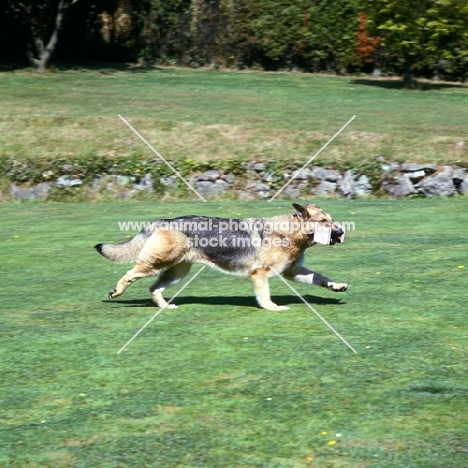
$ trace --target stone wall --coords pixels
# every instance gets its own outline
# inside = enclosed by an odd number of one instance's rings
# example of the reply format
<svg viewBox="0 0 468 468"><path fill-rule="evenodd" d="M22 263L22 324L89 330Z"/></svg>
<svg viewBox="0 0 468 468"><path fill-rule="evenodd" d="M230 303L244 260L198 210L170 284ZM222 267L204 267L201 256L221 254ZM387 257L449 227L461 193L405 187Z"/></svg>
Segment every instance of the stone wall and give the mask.
<svg viewBox="0 0 468 468"><path fill-rule="evenodd" d="M359 198L373 195L378 196L404 197L411 196L432 197L437 196L444 197L468 193L468 171L464 168L431 164L409 163L399 164L378 159L370 176L355 170L340 171L333 169L316 166L291 171L286 168L272 170L265 162L245 162L236 175L215 168L202 172L190 174L186 177L191 185L204 196L210 198L267 199L271 197L294 176L294 180L283 190L282 195L295 199L317 196L343 198ZM116 198L131 198L143 193L179 197L182 189L187 193L187 189L176 175L156 176L149 172L138 177L115 174L103 174L90 180L85 180L74 174L73 165L67 164L62 167L62 172L70 172L56 177L52 171L44 171L42 182L33 184L25 180L10 183L9 195L15 200L36 199L48 199L53 192L56 198L63 191L84 190L91 199L93 194L106 194ZM4 190L3 199L7 198Z"/></svg>

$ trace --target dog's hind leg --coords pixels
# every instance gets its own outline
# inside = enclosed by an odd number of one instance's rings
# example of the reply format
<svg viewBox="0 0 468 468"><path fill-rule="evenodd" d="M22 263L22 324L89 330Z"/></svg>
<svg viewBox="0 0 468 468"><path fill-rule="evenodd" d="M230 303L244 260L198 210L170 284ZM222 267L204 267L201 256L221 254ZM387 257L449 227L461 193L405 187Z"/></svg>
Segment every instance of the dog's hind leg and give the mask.
<svg viewBox="0 0 468 468"><path fill-rule="evenodd" d="M109 292L108 297L111 299L119 296L123 294L126 289L134 282L140 278L154 276L159 273L160 269L156 269L152 266L145 263L138 263L122 277L117 284L116 288L113 291Z"/></svg>
<svg viewBox="0 0 468 468"><path fill-rule="evenodd" d="M284 306L280 306L274 303L271 299L269 286L268 281L268 277L270 270L266 268L262 268L254 271L251 275L252 280L257 301L260 307L270 310L278 311L283 310L288 310L288 307Z"/></svg>
<svg viewBox="0 0 468 468"><path fill-rule="evenodd" d="M163 230L154 233L149 237L139 254L138 261L134 268L128 271L121 279L114 290L109 293L109 298L113 298L119 296L135 281L140 278L154 276L163 271L170 269L170 267L179 262L187 249L185 236L177 231Z"/></svg>
<svg viewBox="0 0 468 468"><path fill-rule="evenodd" d="M150 289L153 301L160 307L171 308L177 308L176 304L169 304L164 298L162 294L166 288L179 282L189 273L192 265L188 263L180 263L162 272L156 282L152 285Z"/></svg>
<svg viewBox="0 0 468 468"><path fill-rule="evenodd" d="M328 278L317 272L308 269L300 265L297 265L290 268L283 272L283 276L287 279L291 281L325 287L336 292L342 292L348 290L348 285L344 283L338 283L334 282Z"/></svg>

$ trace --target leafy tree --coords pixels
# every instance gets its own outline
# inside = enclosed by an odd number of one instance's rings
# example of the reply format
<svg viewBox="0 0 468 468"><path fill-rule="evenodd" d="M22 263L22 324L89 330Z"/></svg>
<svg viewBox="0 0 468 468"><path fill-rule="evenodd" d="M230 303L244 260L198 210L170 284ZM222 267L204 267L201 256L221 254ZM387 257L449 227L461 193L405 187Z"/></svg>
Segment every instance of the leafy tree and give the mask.
<svg viewBox="0 0 468 468"><path fill-rule="evenodd" d="M268 68L276 69L283 66L290 67L298 66L305 69L317 71L325 69L341 71L359 63L359 57L356 48L356 40L358 24L359 0L231 0L230 32L231 42L250 63L257 62Z"/></svg>
<svg viewBox="0 0 468 468"><path fill-rule="evenodd" d="M190 13L192 0L132 0L134 25L138 38L138 55L146 62L152 62L156 60L172 58L181 59L189 48L190 44Z"/></svg>
<svg viewBox="0 0 468 468"><path fill-rule="evenodd" d="M435 68L436 75L444 75L450 78L457 78L464 82L468 74L468 0L453 0L439 3L436 16L432 25L432 33L428 42L428 50L429 56L428 65Z"/></svg>
<svg viewBox="0 0 468 468"><path fill-rule="evenodd" d="M298 63L303 51L302 45L308 34L307 25L309 1L305 0L298 0L294 1L284 0L250 0L253 15L251 25L253 34L256 40L257 47L262 53L267 60L271 62L271 66L275 67L283 65L293 66Z"/></svg>
<svg viewBox="0 0 468 468"><path fill-rule="evenodd" d="M358 44L357 49L363 65L373 63L375 67L377 65L376 54L381 40L380 36L378 36L373 38L369 36L367 25L368 20L368 16L365 12L361 12L359 16L359 25L357 39Z"/></svg>
<svg viewBox="0 0 468 468"><path fill-rule="evenodd" d="M413 78L415 69L423 67L430 63L434 64L443 58L467 57L466 44L466 31L468 27L467 0L367 0L367 10L370 14L374 28L381 33L384 53L393 58L395 62L401 61L403 69L404 86L409 87L414 86ZM464 51L454 51L455 44L460 44Z"/></svg>
<svg viewBox="0 0 468 468"><path fill-rule="evenodd" d="M8 0L7 4L25 29L28 37L27 54L31 65L35 67L37 71L42 72L46 70L50 64L52 56L56 48L59 36L59 32L62 26L65 15L68 9L80 0L40 0L36 1L32 0Z"/></svg>
<svg viewBox="0 0 468 468"><path fill-rule="evenodd" d="M224 46L226 63L240 67L246 66L250 66L258 59L259 49L256 36L253 33L253 20L255 16L255 8L252 8L252 3L248 0L228 0L224 10L227 26L222 31L221 39Z"/></svg>
<svg viewBox="0 0 468 468"><path fill-rule="evenodd" d="M214 67L220 54L219 46L220 42L220 36L223 34L220 29L221 15L221 11L223 4L223 0L192 0L190 32L191 44L190 56L191 55L192 63L204 64L208 62Z"/></svg>
<svg viewBox="0 0 468 468"><path fill-rule="evenodd" d="M314 0L310 9L309 22L310 33L308 58L312 63L314 72L322 70L341 72L360 65L360 60L357 50L357 32L359 24L359 14L362 2L358 0Z"/></svg>

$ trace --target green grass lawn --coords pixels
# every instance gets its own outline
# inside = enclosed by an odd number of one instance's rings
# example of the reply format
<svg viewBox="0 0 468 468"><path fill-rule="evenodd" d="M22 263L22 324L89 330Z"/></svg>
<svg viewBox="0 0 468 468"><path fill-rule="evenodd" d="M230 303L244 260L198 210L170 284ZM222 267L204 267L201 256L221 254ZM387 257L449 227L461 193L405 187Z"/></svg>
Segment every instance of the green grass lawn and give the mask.
<svg viewBox="0 0 468 468"><path fill-rule="evenodd" d="M468 269L466 200L324 201L322 207L340 221L355 221L357 230L348 233L345 244L332 247L317 246L308 251L306 265L350 286L343 294L299 284L293 285L359 352L354 355L278 278L270 281L275 302L292 306L285 312L270 312L257 308L249 280L205 270L174 300L180 308L165 311L118 356L117 352L157 310L149 301L149 279L137 281L122 297L110 302L106 295L128 267L103 260L92 248L95 243L125 240L125 234L118 230L118 221L143 221L191 213L227 216L264 216L291 211L288 202L139 203L23 204L0 205L2 256L1 321L0 466L11 467L269 467L468 467L468 404L466 294Z"/></svg>
<svg viewBox="0 0 468 468"><path fill-rule="evenodd" d="M403 91L391 81L304 74L183 70L177 69L163 69L144 72L103 70L89 71L70 70L42 75L24 72L0 72L0 93L3 99L0 114L0 154L21 159L25 157L67 158L94 155L126 156L131 155L154 156L117 116L122 114L168 159L188 158L206 160L242 157L260 160L283 159L299 161L308 159L353 115L358 116L321 157L326 164L368 160L380 155L392 160L414 160L444 163L467 163L468 86L426 85L426 91ZM457 146L464 140L465 146Z"/></svg>

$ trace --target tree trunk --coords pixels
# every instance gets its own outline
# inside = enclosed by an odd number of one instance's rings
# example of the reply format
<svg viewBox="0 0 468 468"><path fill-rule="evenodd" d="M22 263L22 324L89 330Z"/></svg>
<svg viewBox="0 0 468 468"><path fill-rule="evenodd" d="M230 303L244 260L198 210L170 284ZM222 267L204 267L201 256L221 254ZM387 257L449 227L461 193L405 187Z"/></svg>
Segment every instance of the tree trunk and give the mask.
<svg viewBox="0 0 468 468"><path fill-rule="evenodd" d="M28 57L32 66L39 72L45 72L49 67L52 56L57 44L58 40L59 31L61 27L66 9L79 0L60 0L58 7L57 15L55 19L55 26L50 38L46 46L44 46L44 40L39 36L37 32L33 30L33 41L36 54L29 48L28 53Z"/></svg>
<svg viewBox="0 0 468 468"><path fill-rule="evenodd" d="M52 55L53 49L56 46L50 47L44 47L43 40L40 38L35 38L34 42L36 54L29 48L28 53L28 57L31 65L39 72L45 72L49 66Z"/></svg>
<svg viewBox="0 0 468 468"><path fill-rule="evenodd" d="M404 69L403 82L403 87L411 89L415 87L415 82L413 76L412 68L413 64L413 57L408 55L406 56L405 57Z"/></svg>

